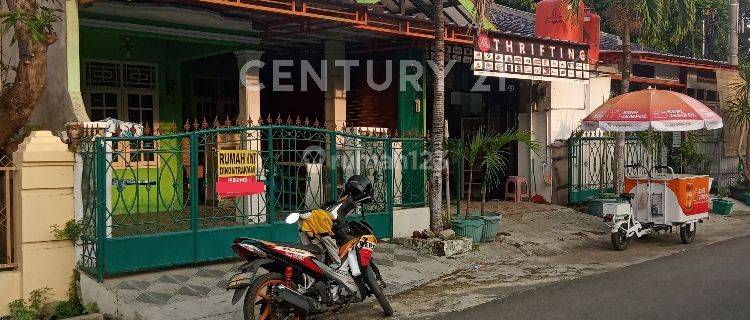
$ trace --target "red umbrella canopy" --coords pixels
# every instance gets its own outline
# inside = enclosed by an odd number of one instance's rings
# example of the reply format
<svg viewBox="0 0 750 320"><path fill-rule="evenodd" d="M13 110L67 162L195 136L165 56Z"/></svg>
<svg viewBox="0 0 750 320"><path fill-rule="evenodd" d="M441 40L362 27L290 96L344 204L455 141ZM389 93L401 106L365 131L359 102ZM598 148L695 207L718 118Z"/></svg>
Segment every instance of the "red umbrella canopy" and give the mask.
<svg viewBox="0 0 750 320"><path fill-rule="evenodd" d="M607 131L645 131L651 128L657 131L687 131L703 129L717 129L724 126L721 117L701 102L689 96L677 92L653 89L647 89L621 95L611 99L596 109L583 120L582 126L584 130L594 130L601 129Z"/></svg>

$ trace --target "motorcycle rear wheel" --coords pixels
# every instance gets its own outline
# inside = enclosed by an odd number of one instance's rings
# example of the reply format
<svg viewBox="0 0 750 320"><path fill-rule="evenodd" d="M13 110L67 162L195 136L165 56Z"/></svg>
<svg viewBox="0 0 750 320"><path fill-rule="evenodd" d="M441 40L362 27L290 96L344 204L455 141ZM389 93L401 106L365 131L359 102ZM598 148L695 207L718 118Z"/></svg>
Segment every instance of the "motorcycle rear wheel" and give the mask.
<svg viewBox="0 0 750 320"><path fill-rule="evenodd" d="M376 277L374 272L370 266L365 269L365 279L370 290L375 296L377 300L384 312L384 317L391 317L394 312L387 298L379 285Z"/></svg>
<svg viewBox="0 0 750 320"><path fill-rule="evenodd" d="M287 307L279 306L270 299L270 294L269 289L271 285L283 284L283 276L278 273L268 273L257 277L251 285L245 296L244 302L243 313L245 320L302 320L303 318L299 312Z"/></svg>
<svg viewBox="0 0 750 320"><path fill-rule="evenodd" d="M696 224L691 232L690 228L690 224L686 224L680 227L680 234L681 242L684 244L689 244L693 242L695 238L697 229L697 224Z"/></svg>

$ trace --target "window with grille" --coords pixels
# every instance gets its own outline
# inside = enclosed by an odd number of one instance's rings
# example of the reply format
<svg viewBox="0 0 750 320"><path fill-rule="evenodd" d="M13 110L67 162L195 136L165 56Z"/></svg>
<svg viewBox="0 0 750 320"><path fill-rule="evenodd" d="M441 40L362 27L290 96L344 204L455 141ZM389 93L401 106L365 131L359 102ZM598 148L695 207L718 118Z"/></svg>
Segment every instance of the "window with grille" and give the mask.
<svg viewBox="0 0 750 320"><path fill-rule="evenodd" d="M87 107L91 120L96 121L111 118L129 122L138 123L149 127L154 131L158 125L158 94L157 69L155 65L140 63L131 63L96 61L85 61L84 66L84 101ZM113 144L113 165L122 166L146 166L157 164L155 154L157 147L154 142L144 141L137 142L121 142Z"/></svg>

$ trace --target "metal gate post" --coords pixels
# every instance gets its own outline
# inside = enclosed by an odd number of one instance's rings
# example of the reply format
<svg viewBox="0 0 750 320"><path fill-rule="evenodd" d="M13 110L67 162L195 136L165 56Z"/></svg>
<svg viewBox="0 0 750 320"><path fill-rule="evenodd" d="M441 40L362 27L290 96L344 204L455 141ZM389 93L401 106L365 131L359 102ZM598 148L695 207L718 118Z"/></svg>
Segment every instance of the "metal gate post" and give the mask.
<svg viewBox="0 0 750 320"><path fill-rule="evenodd" d="M97 208L95 221L97 238L96 266L97 270L97 281L101 283L104 277L104 264L106 228L106 209L107 198L106 200L107 190L110 186L106 185L106 164L105 143L102 137L95 137L96 174L97 198L96 204Z"/></svg>
<svg viewBox="0 0 750 320"><path fill-rule="evenodd" d="M576 139L575 137L571 137L568 141L568 198L568 202L571 203L573 202L573 194L574 186L573 175L574 163L573 158L574 150L574 146Z"/></svg>
<svg viewBox="0 0 750 320"><path fill-rule="evenodd" d="M193 261L196 261L197 256L197 236L199 224L199 194L198 171L198 157L199 137L196 132L190 133L189 142L190 180L189 178L190 203L191 213L190 224L193 240L192 238L193 252Z"/></svg>
<svg viewBox="0 0 750 320"><path fill-rule="evenodd" d="M456 184L455 182L456 198L456 217L460 217L461 213L461 206L463 193L464 183L463 173L464 171L464 158L459 155L457 162L458 166ZM463 140L458 140L458 150L463 150Z"/></svg>
<svg viewBox="0 0 750 320"><path fill-rule="evenodd" d="M386 209L389 214L393 215L393 202L394 190L393 186L394 182L393 175L393 142L392 137L388 136L384 141L385 145L385 150L386 166L385 170L386 190Z"/></svg>
<svg viewBox="0 0 750 320"><path fill-rule="evenodd" d="M336 132L329 132L329 146L331 162L330 167L330 176L331 200L334 200L338 198L337 179L338 154L337 145L337 136Z"/></svg>
<svg viewBox="0 0 750 320"><path fill-rule="evenodd" d="M269 126L267 133L268 145L268 159L266 163L267 168L266 177L266 182L267 189L266 193L267 197L267 208L266 212L268 221L268 223L273 223L275 219L276 200L275 195L275 187L274 178L276 174L276 162L273 153L274 153L273 138L273 127Z"/></svg>

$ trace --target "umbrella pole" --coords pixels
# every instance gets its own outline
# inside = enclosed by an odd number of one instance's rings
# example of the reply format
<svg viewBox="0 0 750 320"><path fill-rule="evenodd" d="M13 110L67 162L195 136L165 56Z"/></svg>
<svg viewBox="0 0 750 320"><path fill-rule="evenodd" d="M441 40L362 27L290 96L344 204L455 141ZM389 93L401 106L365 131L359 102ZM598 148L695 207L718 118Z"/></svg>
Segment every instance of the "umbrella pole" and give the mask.
<svg viewBox="0 0 750 320"><path fill-rule="evenodd" d="M603 142L600 165L600 192L600 197L605 193L606 189L606 171L608 154L607 141L608 137L607 132L603 132Z"/></svg>
<svg viewBox="0 0 750 320"><path fill-rule="evenodd" d="M615 146L613 154L614 167L613 174L613 188L616 194L621 194L623 191L624 165L625 160L622 154L625 150L625 132L615 132Z"/></svg>

